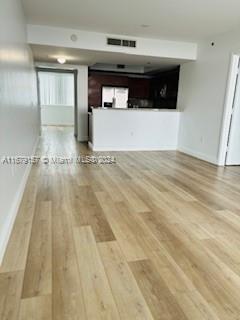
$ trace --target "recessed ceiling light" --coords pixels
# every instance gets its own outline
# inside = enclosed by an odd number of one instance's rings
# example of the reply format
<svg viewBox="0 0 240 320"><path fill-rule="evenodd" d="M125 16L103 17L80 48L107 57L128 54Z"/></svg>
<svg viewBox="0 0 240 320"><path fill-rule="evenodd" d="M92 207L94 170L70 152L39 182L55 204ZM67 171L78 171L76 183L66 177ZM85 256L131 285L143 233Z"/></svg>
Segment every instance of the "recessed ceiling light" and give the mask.
<svg viewBox="0 0 240 320"><path fill-rule="evenodd" d="M58 58L57 59L58 63L63 64L67 61L66 60L64 57L60 57Z"/></svg>
<svg viewBox="0 0 240 320"><path fill-rule="evenodd" d="M141 27L144 28L148 28L150 26L147 24L142 24Z"/></svg>

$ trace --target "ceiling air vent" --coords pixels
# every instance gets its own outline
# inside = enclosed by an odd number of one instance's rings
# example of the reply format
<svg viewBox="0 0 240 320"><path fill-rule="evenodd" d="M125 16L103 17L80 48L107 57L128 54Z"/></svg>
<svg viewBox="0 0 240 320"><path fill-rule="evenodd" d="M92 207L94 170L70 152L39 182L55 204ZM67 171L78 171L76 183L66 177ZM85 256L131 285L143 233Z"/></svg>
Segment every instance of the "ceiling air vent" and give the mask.
<svg viewBox="0 0 240 320"><path fill-rule="evenodd" d="M122 44L122 40L121 39L107 38L107 44L110 45L121 46Z"/></svg>
<svg viewBox="0 0 240 320"><path fill-rule="evenodd" d="M117 64L117 69L125 69L125 65L121 64Z"/></svg>
<svg viewBox="0 0 240 320"><path fill-rule="evenodd" d="M136 46L136 41L130 40L122 40L122 46L128 47L132 47L135 48Z"/></svg>
<svg viewBox="0 0 240 320"><path fill-rule="evenodd" d="M136 48L136 41L132 40L119 39L111 38L107 38L107 44L110 45L120 46L127 47Z"/></svg>

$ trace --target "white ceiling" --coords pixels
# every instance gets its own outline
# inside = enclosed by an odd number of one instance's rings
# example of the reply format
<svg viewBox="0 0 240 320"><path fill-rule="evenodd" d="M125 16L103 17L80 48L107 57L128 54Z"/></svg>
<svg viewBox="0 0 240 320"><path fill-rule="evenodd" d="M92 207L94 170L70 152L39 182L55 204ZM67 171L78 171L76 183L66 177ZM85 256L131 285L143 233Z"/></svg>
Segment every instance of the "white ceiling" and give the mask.
<svg viewBox="0 0 240 320"><path fill-rule="evenodd" d="M150 70L152 69L163 70L170 69L176 66L185 62L187 62L183 60L158 58L158 57L141 56L129 54L97 51L69 48L56 47L52 46L38 45L31 45L35 61L50 63L57 63L57 58L62 56L67 59L67 63L77 65L86 65L91 66L97 63L112 64L121 64L134 66L145 67Z"/></svg>
<svg viewBox="0 0 240 320"><path fill-rule="evenodd" d="M128 35L153 38L161 38L196 41L201 38L221 33L230 30L240 23L240 0L117 0L23 0L26 16L29 23L36 24L79 29L107 33ZM149 27L143 27L140 25L149 25Z"/></svg>

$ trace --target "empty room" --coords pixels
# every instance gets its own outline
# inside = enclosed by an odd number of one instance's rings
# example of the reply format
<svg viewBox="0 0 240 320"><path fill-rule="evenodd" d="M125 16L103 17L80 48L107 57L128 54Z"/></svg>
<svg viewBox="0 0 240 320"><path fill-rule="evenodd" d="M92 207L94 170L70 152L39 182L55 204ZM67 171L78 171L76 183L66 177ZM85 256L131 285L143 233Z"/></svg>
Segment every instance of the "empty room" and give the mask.
<svg viewBox="0 0 240 320"><path fill-rule="evenodd" d="M240 77L240 3L236 0L206 1L116 0L0 0L0 320L240 320Z"/></svg>

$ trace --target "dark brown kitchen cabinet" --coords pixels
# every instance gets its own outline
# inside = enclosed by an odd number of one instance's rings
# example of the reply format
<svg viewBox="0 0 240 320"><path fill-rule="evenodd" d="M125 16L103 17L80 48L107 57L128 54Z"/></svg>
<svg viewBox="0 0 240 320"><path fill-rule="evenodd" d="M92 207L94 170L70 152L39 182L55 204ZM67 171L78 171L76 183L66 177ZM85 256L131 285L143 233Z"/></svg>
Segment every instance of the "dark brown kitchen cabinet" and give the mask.
<svg viewBox="0 0 240 320"><path fill-rule="evenodd" d="M130 78L129 81L129 97L134 98L144 99L148 99L149 98L150 90L150 79L132 78Z"/></svg>

